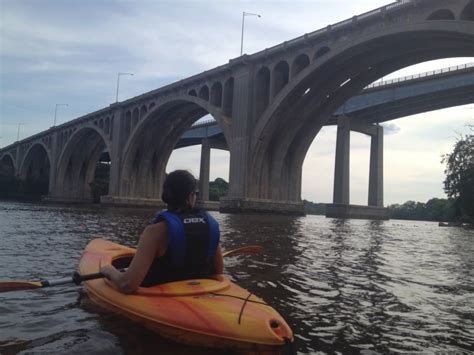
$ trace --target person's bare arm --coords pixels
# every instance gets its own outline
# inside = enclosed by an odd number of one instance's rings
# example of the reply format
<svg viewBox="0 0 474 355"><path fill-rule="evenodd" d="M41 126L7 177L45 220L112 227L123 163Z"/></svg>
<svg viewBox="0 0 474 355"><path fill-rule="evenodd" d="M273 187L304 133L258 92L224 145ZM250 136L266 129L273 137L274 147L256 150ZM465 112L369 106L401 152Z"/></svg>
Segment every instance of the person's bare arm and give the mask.
<svg viewBox="0 0 474 355"><path fill-rule="evenodd" d="M136 253L129 267L126 272L120 272L115 267L108 265L103 267L101 271L117 288L120 292L127 294L133 293L143 281L155 257L163 255L166 250L168 241L167 232L167 227L165 221L160 223L147 226L140 237Z"/></svg>
<svg viewBox="0 0 474 355"><path fill-rule="evenodd" d="M219 244L216 250L215 256L214 259L214 270L215 274L223 274L224 268L224 262L221 248Z"/></svg>

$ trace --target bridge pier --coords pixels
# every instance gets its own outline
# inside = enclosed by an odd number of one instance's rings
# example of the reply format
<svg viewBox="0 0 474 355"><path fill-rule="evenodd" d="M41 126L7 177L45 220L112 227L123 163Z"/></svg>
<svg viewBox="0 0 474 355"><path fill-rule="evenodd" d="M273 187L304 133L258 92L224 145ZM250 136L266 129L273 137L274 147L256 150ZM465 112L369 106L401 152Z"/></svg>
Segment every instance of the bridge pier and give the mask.
<svg viewBox="0 0 474 355"><path fill-rule="evenodd" d="M109 189L108 196L119 196L120 169L121 163L122 148L125 143L125 140L123 136L123 123L122 125L123 117L123 111L119 104L116 104L109 105L113 111L112 120L112 131L111 150L109 154L111 162L109 180Z"/></svg>
<svg viewBox="0 0 474 355"><path fill-rule="evenodd" d="M369 182L368 205L378 207L383 207L383 126L376 126L376 134L371 135L370 166L369 175Z"/></svg>
<svg viewBox="0 0 474 355"><path fill-rule="evenodd" d="M202 140L201 149L200 173L199 178L199 191L198 200L204 202L209 201L209 187L210 165L210 151L211 149L209 139L206 138Z"/></svg>
<svg viewBox="0 0 474 355"><path fill-rule="evenodd" d="M22 146L18 145L17 146L15 149L15 164L16 170L15 175L18 179L20 177L21 159L22 158L21 153L21 147Z"/></svg>
<svg viewBox="0 0 474 355"><path fill-rule="evenodd" d="M199 193L198 198L195 205L199 208L203 208L207 210L219 210L219 201L209 201L209 191L210 169L210 161L211 143L210 139L206 138L202 139L201 146L201 159L200 164L199 187Z"/></svg>
<svg viewBox="0 0 474 355"><path fill-rule="evenodd" d="M229 192L227 196L220 199L219 211L225 213L272 213L294 215L304 215L304 205L302 201L293 201L273 199L259 198L257 193L251 191L252 183L250 180L251 150L251 133L257 119L254 105L259 102L253 102L254 97L253 95L257 88L253 77L254 73L244 68L238 68L234 75L233 105L232 114L232 141L228 143L230 151ZM265 97L259 97L259 100L265 100Z"/></svg>
<svg viewBox="0 0 474 355"><path fill-rule="evenodd" d="M349 117L343 116L338 119L336 148L335 167L334 179L333 198L333 204L343 204L348 205L350 202L350 132L351 130Z"/></svg>
<svg viewBox="0 0 474 355"><path fill-rule="evenodd" d="M389 219L388 209L383 207L383 127L377 125L373 125L351 122L349 117L341 116L338 120L336 150L333 204L326 204L326 217L342 218L380 219L384 220ZM371 136L369 180L368 206L351 205L349 184L350 178L350 133L351 129Z"/></svg>
<svg viewBox="0 0 474 355"><path fill-rule="evenodd" d="M50 173L49 180L49 194L48 199L53 195L56 188L57 165L58 151L57 136L57 132L54 132L51 137L51 144L52 142L51 151Z"/></svg>

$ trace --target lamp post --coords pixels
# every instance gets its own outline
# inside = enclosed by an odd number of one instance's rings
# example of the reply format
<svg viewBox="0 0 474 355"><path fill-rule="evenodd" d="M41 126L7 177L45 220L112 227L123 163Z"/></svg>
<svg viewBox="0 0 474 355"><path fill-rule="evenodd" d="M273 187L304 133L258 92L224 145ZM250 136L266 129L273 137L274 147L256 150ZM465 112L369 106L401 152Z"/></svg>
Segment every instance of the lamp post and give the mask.
<svg viewBox="0 0 474 355"><path fill-rule="evenodd" d="M131 73L123 73L119 72L117 75L117 80L116 97L116 102L118 102L119 86L120 80L120 76L124 75L128 75L132 76L135 74Z"/></svg>
<svg viewBox="0 0 474 355"><path fill-rule="evenodd" d="M243 12L242 17L242 24L241 41L241 49L240 54L242 57L243 51L243 47L244 29L245 17L248 16L256 16L260 18L261 16L261 15L253 13Z"/></svg>
<svg viewBox="0 0 474 355"><path fill-rule="evenodd" d="M56 125L57 119L57 114L58 106L68 106L68 104L56 104L55 107L55 111L54 120L53 127L57 126Z"/></svg>
<svg viewBox="0 0 474 355"><path fill-rule="evenodd" d="M17 137L17 141L19 141L20 131L20 126L23 125L24 125L24 123L20 123L22 122L18 123Z"/></svg>

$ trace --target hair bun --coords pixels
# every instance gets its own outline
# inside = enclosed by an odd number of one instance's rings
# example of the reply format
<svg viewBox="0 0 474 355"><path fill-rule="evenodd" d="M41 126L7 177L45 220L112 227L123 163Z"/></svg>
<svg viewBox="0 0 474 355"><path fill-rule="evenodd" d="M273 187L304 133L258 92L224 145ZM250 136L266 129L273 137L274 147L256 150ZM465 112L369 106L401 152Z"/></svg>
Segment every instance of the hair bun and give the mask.
<svg viewBox="0 0 474 355"><path fill-rule="evenodd" d="M191 173L185 170L175 170L166 176L163 186L162 194L161 199L167 204L169 209L182 208L186 206L186 201L188 197L191 192L195 191L197 185L197 181Z"/></svg>

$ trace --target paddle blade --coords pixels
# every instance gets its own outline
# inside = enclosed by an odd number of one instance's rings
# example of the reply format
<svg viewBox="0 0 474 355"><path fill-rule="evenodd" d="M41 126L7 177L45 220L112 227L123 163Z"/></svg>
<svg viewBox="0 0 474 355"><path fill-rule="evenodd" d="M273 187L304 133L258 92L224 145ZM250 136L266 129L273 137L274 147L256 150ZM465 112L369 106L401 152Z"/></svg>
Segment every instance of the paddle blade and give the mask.
<svg viewBox="0 0 474 355"><path fill-rule="evenodd" d="M33 282L25 281L0 281L0 293L2 292L6 292L20 290L34 289L43 287L42 283L39 281L31 281Z"/></svg>
<svg viewBox="0 0 474 355"><path fill-rule="evenodd" d="M227 251L223 252L223 257L226 257L238 255L247 255L258 254L262 252L263 248L261 245L250 245Z"/></svg>

